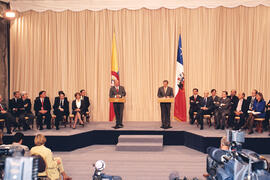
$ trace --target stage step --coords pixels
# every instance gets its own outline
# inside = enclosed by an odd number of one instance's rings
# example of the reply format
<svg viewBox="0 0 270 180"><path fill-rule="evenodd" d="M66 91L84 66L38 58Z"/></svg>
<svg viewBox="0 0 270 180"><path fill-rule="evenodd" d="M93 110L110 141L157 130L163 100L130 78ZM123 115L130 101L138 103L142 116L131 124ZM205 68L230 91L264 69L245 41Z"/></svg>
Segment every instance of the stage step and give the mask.
<svg viewBox="0 0 270 180"><path fill-rule="evenodd" d="M163 149L163 136L161 135L120 135L118 139L118 143L116 146L116 150L119 151L162 151Z"/></svg>

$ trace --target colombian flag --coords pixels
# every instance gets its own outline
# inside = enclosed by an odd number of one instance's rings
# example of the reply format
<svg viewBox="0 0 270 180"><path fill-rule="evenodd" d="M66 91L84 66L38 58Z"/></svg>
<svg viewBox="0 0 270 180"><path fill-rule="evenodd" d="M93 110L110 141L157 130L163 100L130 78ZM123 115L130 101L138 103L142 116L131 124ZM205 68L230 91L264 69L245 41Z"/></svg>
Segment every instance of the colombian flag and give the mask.
<svg viewBox="0 0 270 180"><path fill-rule="evenodd" d="M115 33L113 33L112 50L111 67L111 86L114 86L114 80L119 80L119 73L118 64L117 55L116 44ZM110 113L109 120L112 121L114 120L115 115L112 101L110 104Z"/></svg>

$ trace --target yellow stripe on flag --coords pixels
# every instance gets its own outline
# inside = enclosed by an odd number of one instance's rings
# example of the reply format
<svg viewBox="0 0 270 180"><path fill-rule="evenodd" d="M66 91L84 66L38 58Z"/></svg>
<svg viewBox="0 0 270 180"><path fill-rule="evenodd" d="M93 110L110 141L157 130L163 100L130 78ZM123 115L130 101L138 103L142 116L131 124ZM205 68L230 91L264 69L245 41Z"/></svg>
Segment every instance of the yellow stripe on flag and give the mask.
<svg viewBox="0 0 270 180"><path fill-rule="evenodd" d="M111 65L111 69L112 67L111 71L114 72L118 73L118 66L117 53L116 46L115 31L113 34L112 50L112 57L111 61L112 59Z"/></svg>

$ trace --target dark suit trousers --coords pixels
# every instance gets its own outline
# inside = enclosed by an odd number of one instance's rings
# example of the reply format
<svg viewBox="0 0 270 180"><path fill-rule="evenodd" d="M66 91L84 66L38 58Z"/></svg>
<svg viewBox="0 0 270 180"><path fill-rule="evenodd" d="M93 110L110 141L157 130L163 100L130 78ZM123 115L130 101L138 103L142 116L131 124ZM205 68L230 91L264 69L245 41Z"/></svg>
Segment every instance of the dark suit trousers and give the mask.
<svg viewBox="0 0 270 180"><path fill-rule="evenodd" d="M230 113L227 111L225 111L221 109L217 109L217 111L215 113L215 117L216 127L219 127L224 128L225 126L226 116Z"/></svg>
<svg viewBox="0 0 270 180"><path fill-rule="evenodd" d="M23 111L16 111L18 112L14 111L11 113L13 117L18 118L19 126L21 126L25 127L26 122L25 121L25 117L24 119L25 116Z"/></svg>
<svg viewBox="0 0 270 180"><path fill-rule="evenodd" d="M194 124L195 119L194 116L194 112L198 112L198 108L191 107L189 110L189 112L190 124Z"/></svg>
<svg viewBox="0 0 270 180"><path fill-rule="evenodd" d="M211 115L211 110L204 110L200 109L198 112L197 117L196 115L196 120L197 118L198 122L201 126L202 128L203 126L203 119L204 117L202 116L207 115Z"/></svg>
<svg viewBox="0 0 270 180"><path fill-rule="evenodd" d="M55 112L56 117L55 122L55 126L58 127L59 127L60 120L61 121L63 121L64 117L64 115L68 116L65 114L66 113L59 110Z"/></svg>
<svg viewBox="0 0 270 180"><path fill-rule="evenodd" d="M45 121L44 122L47 126L47 128L50 128L51 126L51 114L48 112L44 114L38 113L37 116L37 122L40 127L43 127L43 118L41 117L45 116Z"/></svg>
<svg viewBox="0 0 270 180"><path fill-rule="evenodd" d="M5 123L7 130L7 132L10 132L11 130L11 126L13 125L15 129L18 125L16 121L16 119L11 113L7 112L8 113L0 114L0 118L3 119L5 119Z"/></svg>
<svg viewBox="0 0 270 180"><path fill-rule="evenodd" d="M170 125L170 115L171 103L160 103L161 111L162 126L167 127L171 126Z"/></svg>
<svg viewBox="0 0 270 180"><path fill-rule="evenodd" d="M122 125L123 117L123 115L124 103L113 103L114 110L116 118L116 125Z"/></svg>
<svg viewBox="0 0 270 180"><path fill-rule="evenodd" d="M235 113L229 116L230 117L231 117L233 121L233 124L232 124L236 129L240 129L245 123L245 118L246 120L247 116L246 114L241 114L240 116L240 120L235 120L236 115L235 114Z"/></svg>
<svg viewBox="0 0 270 180"><path fill-rule="evenodd" d="M269 126L270 112L270 110L268 110L266 111L265 120L263 122L263 128L267 129L268 127L270 130Z"/></svg>

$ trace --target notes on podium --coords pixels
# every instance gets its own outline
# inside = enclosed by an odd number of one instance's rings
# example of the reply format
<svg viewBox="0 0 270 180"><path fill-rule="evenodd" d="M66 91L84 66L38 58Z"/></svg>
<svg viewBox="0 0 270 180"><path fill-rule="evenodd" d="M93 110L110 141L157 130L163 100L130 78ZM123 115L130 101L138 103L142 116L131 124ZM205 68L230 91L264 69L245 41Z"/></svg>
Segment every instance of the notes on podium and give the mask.
<svg viewBox="0 0 270 180"><path fill-rule="evenodd" d="M173 103L174 102L174 98L158 98L158 102L161 103Z"/></svg>
<svg viewBox="0 0 270 180"><path fill-rule="evenodd" d="M125 98L109 98L109 101L115 103L125 103L126 102Z"/></svg>

